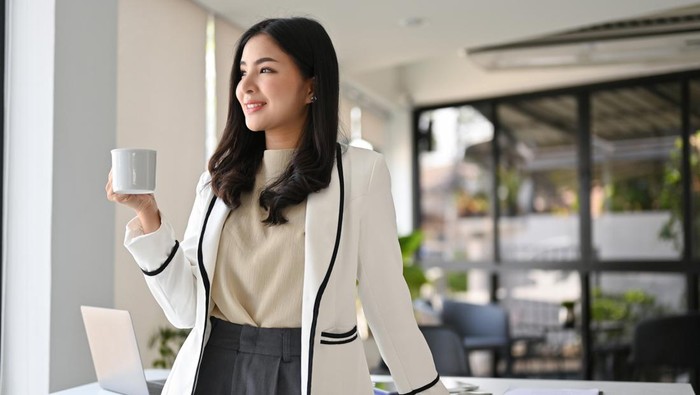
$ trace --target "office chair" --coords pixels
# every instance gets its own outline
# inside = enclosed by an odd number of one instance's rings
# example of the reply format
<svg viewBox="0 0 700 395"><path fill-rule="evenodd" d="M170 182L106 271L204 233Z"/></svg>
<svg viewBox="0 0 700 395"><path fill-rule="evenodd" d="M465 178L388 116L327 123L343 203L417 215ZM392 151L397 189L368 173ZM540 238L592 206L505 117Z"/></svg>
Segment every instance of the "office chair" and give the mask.
<svg viewBox="0 0 700 395"><path fill-rule="evenodd" d="M462 347L462 343L459 336L451 329L444 326L436 326L428 325L419 327L431 352L437 372L442 376L471 376L471 372ZM378 374L383 375L390 374L388 367L382 358L376 367L370 371L373 374Z"/></svg>
<svg viewBox="0 0 700 395"><path fill-rule="evenodd" d="M442 376L471 376L471 372L464 352L460 338L454 330L444 326L419 326L420 329L432 353L437 372Z"/></svg>
<svg viewBox="0 0 700 395"><path fill-rule="evenodd" d="M632 349L633 361L637 374L644 378L650 378L655 381L659 381L658 374L663 368L670 368L676 373L681 370L686 370L690 372L690 381L695 391L700 390L698 379L700 372L700 313L694 312L681 315L648 319L641 322L636 326L634 336ZM648 376L651 372L652 376Z"/></svg>
<svg viewBox="0 0 700 395"><path fill-rule="evenodd" d="M462 346L467 357L471 351L484 350L492 351L494 355L492 369L494 377L498 376L497 366L499 357L504 357L506 361L505 375L509 376L512 372L511 340L508 314L503 307L495 305L479 305L449 300L445 300L443 304L442 317L443 324L455 330L462 340Z"/></svg>

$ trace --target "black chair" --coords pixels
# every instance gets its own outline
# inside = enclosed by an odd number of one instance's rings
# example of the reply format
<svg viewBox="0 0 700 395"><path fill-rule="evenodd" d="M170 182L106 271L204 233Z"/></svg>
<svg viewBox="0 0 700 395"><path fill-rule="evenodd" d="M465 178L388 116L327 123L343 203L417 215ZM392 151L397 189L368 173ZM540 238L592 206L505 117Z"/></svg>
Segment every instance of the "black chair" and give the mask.
<svg viewBox="0 0 700 395"><path fill-rule="evenodd" d="M512 374L512 362L510 328L508 315L505 309L500 306L491 304L487 305L481 305L447 300L443 302L442 318L443 324L455 330L462 339L462 345L467 357L471 351L483 350L492 351L494 355L492 369L494 378L498 376L498 357L504 357L506 361L505 373L506 377Z"/></svg>
<svg viewBox="0 0 700 395"><path fill-rule="evenodd" d="M463 350L460 338L453 330L444 326L418 326L421 331L432 354L437 372L442 376L471 376L471 372ZM389 370L384 360L380 360L379 364L370 372L373 374L389 374Z"/></svg>
<svg viewBox="0 0 700 395"><path fill-rule="evenodd" d="M682 315L649 319L641 322L635 328L632 350L634 366L638 376L644 379L659 380L658 374L665 369L670 369L675 373L684 370L690 372L690 381L695 391L700 390L698 380L700 373L700 313L695 312Z"/></svg>
<svg viewBox="0 0 700 395"><path fill-rule="evenodd" d="M471 372L462 348L462 343L460 338L454 330L444 326L419 326L420 329L432 353L437 372L442 376L471 376Z"/></svg>

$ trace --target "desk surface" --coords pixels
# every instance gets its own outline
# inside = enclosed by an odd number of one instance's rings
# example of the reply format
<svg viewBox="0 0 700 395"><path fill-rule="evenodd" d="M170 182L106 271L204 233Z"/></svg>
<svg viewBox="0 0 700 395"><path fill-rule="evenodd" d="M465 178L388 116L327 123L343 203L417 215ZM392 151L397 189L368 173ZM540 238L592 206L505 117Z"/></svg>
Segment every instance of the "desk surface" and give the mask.
<svg viewBox="0 0 700 395"><path fill-rule="evenodd" d="M456 379L474 384L479 386L479 391L488 392L494 395L503 395L508 389L517 388L547 388L570 389L584 389L597 388L602 391L604 395L696 395L689 384L675 383L649 383L627 382L584 381L564 380L541 380L494 378L479 378L475 377L459 378L445 377L444 382ZM93 383L54 393L56 395L113 395L113 392L101 389L97 383ZM167 377L168 370L150 369L145 372L148 380L161 379ZM378 376L372 375L373 381L389 381L391 376Z"/></svg>
<svg viewBox="0 0 700 395"><path fill-rule="evenodd" d="M100 387L97 382L92 383L72 388L57 392L52 393L52 395L113 395L117 393L105 390ZM168 369L145 369L146 380L158 380L167 378L169 371Z"/></svg>

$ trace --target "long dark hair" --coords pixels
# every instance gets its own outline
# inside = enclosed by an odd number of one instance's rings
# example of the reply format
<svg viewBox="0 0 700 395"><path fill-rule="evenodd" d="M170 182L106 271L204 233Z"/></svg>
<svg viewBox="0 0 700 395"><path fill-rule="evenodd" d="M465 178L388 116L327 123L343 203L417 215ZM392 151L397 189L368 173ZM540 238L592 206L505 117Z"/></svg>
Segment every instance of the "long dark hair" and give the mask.
<svg viewBox="0 0 700 395"><path fill-rule="evenodd" d="M306 18L296 17L263 20L246 31L238 41L231 72L228 116L222 137L208 164L208 169L212 177L211 184L214 193L233 209L241 206L241 193L253 190L255 176L262 161L265 144L264 132L253 132L246 126L243 111L236 97L236 87L241 79L240 64L243 49L250 39L259 34L267 34L294 60L304 78L314 78L314 94L318 99L308 106L306 121L299 144L284 172L261 192L258 203L270 213L263 222L269 225L278 225L288 222L282 213L285 208L303 202L310 193L318 191L329 185L332 171L338 130L339 76L337 57L330 38L325 30L317 21Z"/></svg>

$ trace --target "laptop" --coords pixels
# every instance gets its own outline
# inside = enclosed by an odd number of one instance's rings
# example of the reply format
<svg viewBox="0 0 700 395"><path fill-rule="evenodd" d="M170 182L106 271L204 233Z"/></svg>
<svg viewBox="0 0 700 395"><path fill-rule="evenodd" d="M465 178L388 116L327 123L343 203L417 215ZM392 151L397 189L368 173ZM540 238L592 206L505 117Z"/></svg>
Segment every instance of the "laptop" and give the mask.
<svg viewBox="0 0 700 395"><path fill-rule="evenodd" d="M166 380L146 381L131 318L129 311L87 306L81 306L81 311L96 374L99 384L103 389L123 394L134 395L160 395Z"/></svg>

